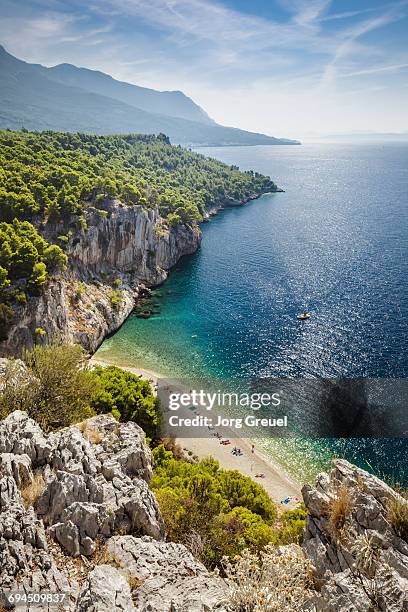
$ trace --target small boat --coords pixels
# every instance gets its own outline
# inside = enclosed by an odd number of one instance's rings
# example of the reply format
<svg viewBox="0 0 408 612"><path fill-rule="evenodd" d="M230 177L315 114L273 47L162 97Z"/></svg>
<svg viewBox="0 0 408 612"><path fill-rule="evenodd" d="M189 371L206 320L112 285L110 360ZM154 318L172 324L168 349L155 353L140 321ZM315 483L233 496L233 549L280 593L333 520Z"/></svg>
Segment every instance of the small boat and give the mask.
<svg viewBox="0 0 408 612"><path fill-rule="evenodd" d="M309 312L304 312L300 314L297 317L298 320L305 320L310 319L311 315L311 313Z"/></svg>

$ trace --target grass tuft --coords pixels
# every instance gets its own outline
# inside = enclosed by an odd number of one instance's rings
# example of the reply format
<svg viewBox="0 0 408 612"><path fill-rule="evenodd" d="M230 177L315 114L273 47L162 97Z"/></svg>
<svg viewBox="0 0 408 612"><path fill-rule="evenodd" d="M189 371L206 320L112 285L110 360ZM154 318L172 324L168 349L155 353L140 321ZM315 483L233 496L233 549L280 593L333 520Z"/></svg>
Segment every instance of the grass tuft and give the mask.
<svg viewBox="0 0 408 612"><path fill-rule="evenodd" d="M408 500L400 496L391 499L388 505L388 519L398 537L408 542Z"/></svg>
<svg viewBox="0 0 408 612"><path fill-rule="evenodd" d="M345 525L346 519L350 514L352 509L350 495L346 485L342 484L339 489L336 497L331 500L328 509L328 515L330 530L335 534L339 534Z"/></svg>
<svg viewBox="0 0 408 612"><path fill-rule="evenodd" d="M42 474L36 474L31 482L23 487L21 491L21 495L24 501L26 509L27 508L34 505L37 500L45 490L45 483Z"/></svg>

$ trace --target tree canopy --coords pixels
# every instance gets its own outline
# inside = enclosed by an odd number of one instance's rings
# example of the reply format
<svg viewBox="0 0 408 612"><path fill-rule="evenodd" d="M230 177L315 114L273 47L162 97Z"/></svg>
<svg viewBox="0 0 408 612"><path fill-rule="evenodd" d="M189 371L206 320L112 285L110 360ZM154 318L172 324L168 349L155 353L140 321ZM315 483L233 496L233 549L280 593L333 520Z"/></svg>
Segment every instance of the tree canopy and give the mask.
<svg viewBox="0 0 408 612"><path fill-rule="evenodd" d="M157 136L133 134L129 135L103 136L75 133L41 132L16 132L0 130L0 221L10 222L15 218L30 220L38 214L48 219L69 217L73 214L80 214L83 208L96 201L97 197L116 197L129 204L137 204L147 208L159 208L163 217L173 213L179 216L182 222L189 222L200 219L205 209L228 198L242 199L267 191L274 191L276 187L269 177L250 171L240 172L238 168L170 144L168 138L162 134Z"/></svg>
<svg viewBox="0 0 408 612"><path fill-rule="evenodd" d="M14 314L15 302L26 302L27 295L38 295L46 285L49 278L63 270L68 261L63 249L69 237L55 228L65 228L76 219L85 232L87 228L85 210L89 207L99 208L102 214L107 214L102 205L105 200L116 198L128 205L138 205L146 209L159 209L165 226L171 227L181 224L192 224L201 221L205 210L228 199L243 200L253 195L276 190L275 184L267 177L251 171L241 172L237 168L171 144L163 133L157 136L136 134L104 136L77 133L39 132L0 130L0 340L5 338Z"/></svg>
<svg viewBox="0 0 408 612"><path fill-rule="evenodd" d="M112 413L119 421L133 421L143 428L148 436L153 438L156 434L159 421L159 403L158 398L154 396L150 384L134 374L114 366L96 367L93 372L99 379L98 389L92 399L91 406L98 413Z"/></svg>

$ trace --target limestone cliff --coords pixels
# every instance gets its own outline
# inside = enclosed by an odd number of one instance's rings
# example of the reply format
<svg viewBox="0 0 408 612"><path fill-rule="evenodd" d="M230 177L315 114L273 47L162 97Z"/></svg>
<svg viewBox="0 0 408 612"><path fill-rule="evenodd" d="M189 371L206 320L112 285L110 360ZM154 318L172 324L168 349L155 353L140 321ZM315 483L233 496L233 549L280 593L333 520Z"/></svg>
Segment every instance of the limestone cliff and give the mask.
<svg viewBox="0 0 408 612"><path fill-rule="evenodd" d="M85 224L72 223L66 238L66 252L69 257L69 267L62 277L51 281L43 295L29 298L27 304L16 306L14 320L6 341L0 344L0 354L15 355L39 341L48 342L59 336L70 342L78 342L89 352L94 352L106 335L116 330L132 311L139 296L149 287L157 285L164 281L170 268L184 255L193 253L200 245L201 233L197 225L180 225L176 227L167 227L157 210L146 211L139 206L127 206L116 200L107 200L99 208L89 207L84 211ZM42 231L45 237L55 241L61 228L52 227Z"/></svg>

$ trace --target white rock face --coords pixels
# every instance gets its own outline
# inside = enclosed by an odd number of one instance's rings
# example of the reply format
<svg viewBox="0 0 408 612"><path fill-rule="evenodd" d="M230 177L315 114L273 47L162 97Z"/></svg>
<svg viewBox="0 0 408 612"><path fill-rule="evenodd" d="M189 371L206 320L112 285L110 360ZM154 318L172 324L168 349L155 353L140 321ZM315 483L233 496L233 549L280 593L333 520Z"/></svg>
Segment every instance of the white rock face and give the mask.
<svg viewBox="0 0 408 612"><path fill-rule="evenodd" d="M316 575L321 586L321 595L316 603L317 609L326 612L366 612L371 609L395 612L408 609L408 543L397 536L388 519L388 507L390 500L397 498L408 505L397 493L382 481L344 460L336 460L330 476L322 474L318 477L315 488L305 484L302 491L305 503L310 513L307 519L307 526L303 549L315 567ZM356 574L356 554L352 546L363 536L371 541L375 550L377 570L372 580L361 580ZM337 497L342 486L348 493L349 505L342 532L335 533L329 519L331 501ZM376 607L372 607L374 598L378 599Z"/></svg>
<svg viewBox="0 0 408 612"><path fill-rule="evenodd" d="M163 521L155 499L147 485L151 475L151 455L141 429L133 423L121 424L107 414L87 420L87 428L73 426L48 435L24 412L16 411L0 422L0 592L12 590L69 592L68 610L74 612L116 610L144 612L206 612L228 610L228 593L224 581L208 572L183 545L165 542ZM401 612L408 606L408 543L397 535L389 520L388 507L391 499L407 503L392 489L380 480L343 460L337 460L331 475L319 475L315 487L305 486L302 492L309 512L303 550L314 566L319 593L308 602L308 609L323 612L366 612L370 610ZM375 551L375 571L365 577L357 576L355 544L362 537L369 539ZM348 492L349 500L344 522L336 532L330 520L330 507L342 488ZM35 494L39 476L42 484Z"/></svg>
<svg viewBox="0 0 408 612"><path fill-rule="evenodd" d="M106 612L110 611L125 612L130 612L135 610L131 597L131 591L128 583L123 575L116 569L109 565L100 565L90 572L82 589L79 595L77 604L75 608L77 612Z"/></svg>
<svg viewBox="0 0 408 612"><path fill-rule="evenodd" d="M1 422L0 429L0 453L10 453L16 455L27 455L31 461L34 468L35 467L46 464L51 455L52 449L52 442L48 436L44 434L39 425L23 411L15 411L8 417Z"/></svg>
<svg viewBox="0 0 408 612"><path fill-rule="evenodd" d="M211 576L203 565L194 559L190 552L182 544L159 542L145 536L137 539L132 536L115 536L108 541L108 550L114 560L120 567L125 568L129 575L140 583L140 587L134 591L134 601L136 610L142 611L149 610L173 610L179 612L204 612L208 610L223 610L222 600L226 597L226 589L224 581L220 578Z"/></svg>
<svg viewBox="0 0 408 612"><path fill-rule="evenodd" d="M43 296L30 298L27 303L16 307L14 322L11 326L7 341L0 342L0 355L18 355L22 349L32 347L35 341L49 342L53 339L62 337L68 342L78 342L89 352L94 352L106 335L118 329L134 308L139 296L147 286L154 286L164 281L168 271L184 255L193 253L200 246L201 232L197 225L190 226L184 225L166 229L157 210L145 211L139 206L127 206L116 200L102 203L107 216L102 216L100 210L90 207L84 211L88 227L85 231L77 224L65 248L69 258L69 268L62 279L50 282ZM111 298L113 287L112 282L116 279L122 280L120 304L115 306ZM83 290L80 298L76 297L78 283L82 283ZM46 335L38 336L37 328L43 329ZM45 238L55 241L55 236L51 234Z"/></svg>
<svg viewBox="0 0 408 612"><path fill-rule="evenodd" d="M148 486L152 473L152 458L142 430L134 423L121 424L107 414L87 420L85 436L76 425L48 435L24 412L15 411L0 423L0 592L14 590L64 592L69 594L68 610L78 612L149 611L201 612L222 609L220 602L225 593L223 581L210 575L182 545L165 543L163 521L156 501ZM40 476L42 484L36 496L32 492ZM40 606L22 607L18 610L45 610ZM86 439L90 431L95 444ZM98 547L106 552L98 558Z"/></svg>
<svg viewBox="0 0 408 612"><path fill-rule="evenodd" d="M201 235L199 228L182 225L158 233L157 227L161 220L157 210L145 211L141 206L127 206L116 200L105 202L104 206L107 216L103 217L97 209L89 208L86 213L88 229L83 231L70 242L69 251L73 266L81 270L84 277L102 273L110 273L114 270L120 273L136 276L138 280L152 285L162 282L166 277L166 271L174 265L182 255L194 252L199 245Z"/></svg>

